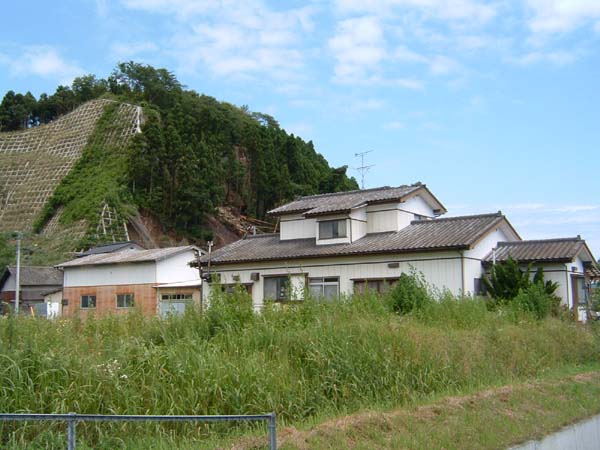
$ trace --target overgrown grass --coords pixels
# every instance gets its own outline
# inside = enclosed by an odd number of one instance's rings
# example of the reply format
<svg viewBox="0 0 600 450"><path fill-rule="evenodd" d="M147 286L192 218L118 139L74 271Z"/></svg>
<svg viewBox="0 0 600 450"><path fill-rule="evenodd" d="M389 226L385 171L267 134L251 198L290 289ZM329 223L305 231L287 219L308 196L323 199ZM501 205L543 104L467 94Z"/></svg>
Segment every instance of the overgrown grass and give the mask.
<svg viewBox="0 0 600 450"><path fill-rule="evenodd" d="M245 414L274 411L285 424L312 417L356 411L374 404L396 406L427 396L471 390L476 387L541 375L547 371L597 361L600 354L600 339L593 328L552 318L539 321L521 311L488 311L483 299L446 299L402 317L390 311L388 299L369 295L346 298L329 305L308 301L293 307L267 306L261 314L253 314L248 297L241 294L216 299L205 314L189 309L185 315L164 320L144 317L136 311L125 317L114 317L47 321L30 318L0 320L0 405L3 412L134 414ZM175 433L193 438L226 431L226 426L144 425L82 427L81 434L90 446L116 437ZM52 435L65 427L33 424L27 427L4 425L1 436L11 436L12 442L28 442L45 429Z"/></svg>

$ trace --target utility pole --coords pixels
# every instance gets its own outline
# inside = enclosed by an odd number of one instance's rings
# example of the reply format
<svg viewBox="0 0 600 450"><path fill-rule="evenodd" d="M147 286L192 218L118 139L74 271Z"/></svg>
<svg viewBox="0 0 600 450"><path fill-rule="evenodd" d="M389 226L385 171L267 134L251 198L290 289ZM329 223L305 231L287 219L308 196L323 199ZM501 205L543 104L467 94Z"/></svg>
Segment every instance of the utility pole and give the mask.
<svg viewBox="0 0 600 450"><path fill-rule="evenodd" d="M364 189L365 175L374 165L365 165L365 163L364 159L365 155L372 152L373 150L363 152L355 153L354 157L359 157L360 155L361 161L361 166L355 168L355 170L359 171L359 172L361 176L361 189Z"/></svg>
<svg viewBox="0 0 600 450"><path fill-rule="evenodd" d="M17 242L16 267L16 275L15 298L15 311L17 317L19 313L20 289L20 270L21 248L21 239L22 237L21 232L17 232L16 235Z"/></svg>

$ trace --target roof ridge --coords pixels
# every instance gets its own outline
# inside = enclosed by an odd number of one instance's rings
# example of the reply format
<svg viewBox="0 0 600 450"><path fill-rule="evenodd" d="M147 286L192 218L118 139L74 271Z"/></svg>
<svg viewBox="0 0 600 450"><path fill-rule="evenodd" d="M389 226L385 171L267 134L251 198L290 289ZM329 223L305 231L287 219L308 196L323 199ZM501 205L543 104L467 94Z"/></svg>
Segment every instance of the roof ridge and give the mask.
<svg viewBox="0 0 600 450"><path fill-rule="evenodd" d="M411 224L419 224L426 223L451 221L469 219L490 217L494 217L503 218L504 216L501 211L494 213L489 213L479 214L460 216L449 217L430 219L425 219L415 220L411 221Z"/></svg>
<svg viewBox="0 0 600 450"><path fill-rule="evenodd" d="M249 239L260 238L269 237L277 235L280 235L280 233L274 232L272 233L262 233L254 235L247 235L242 238L243 239Z"/></svg>
<svg viewBox="0 0 600 450"><path fill-rule="evenodd" d="M504 245L528 244L531 243L541 243L564 242L585 242L582 238L578 236L574 237L559 238L541 239L536 239L517 241L499 241L497 246Z"/></svg>
<svg viewBox="0 0 600 450"><path fill-rule="evenodd" d="M397 186L382 186L373 188L365 189L361 189L349 191L345 191L333 193L316 194L305 196L299 197L292 201L296 201L304 199L319 198L329 197L333 196L346 195L358 193L363 193L381 190L398 189L402 188L417 187L426 186L420 182L416 182L412 184L408 184Z"/></svg>

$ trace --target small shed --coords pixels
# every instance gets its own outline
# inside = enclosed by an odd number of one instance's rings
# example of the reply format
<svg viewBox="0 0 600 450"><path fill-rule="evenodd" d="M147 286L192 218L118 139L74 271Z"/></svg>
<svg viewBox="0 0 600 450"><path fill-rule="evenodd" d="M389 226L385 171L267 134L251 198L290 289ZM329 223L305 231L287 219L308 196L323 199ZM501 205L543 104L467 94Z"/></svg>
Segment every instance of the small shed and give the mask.
<svg viewBox="0 0 600 450"><path fill-rule="evenodd" d="M508 242L499 242L496 248L485 257L484 262L488 272L493 264L506 261L510 257L519 262L524 268L531 264L533 271L542 266L546 279L558 283L559 287L556 293L562 300L563 304L572 310L577 319L581 321L586 321L589 307L589 284L586 280L586 274L591 269L596 267L596 261L585 241L578 235L577 237L539 240L531 240Z"/></svg>
<svg viewBox="0 0 600 450"><path fill-rule="evenodd" d="M35 315L46 316L46 304L44 299L44 295L50 292L62 289L63 279L63 272L53 267L35 266L20 266L20 310ZM16 266L8 266L0 278L0 299L11 307L14 307L16 292Z"/></svg>

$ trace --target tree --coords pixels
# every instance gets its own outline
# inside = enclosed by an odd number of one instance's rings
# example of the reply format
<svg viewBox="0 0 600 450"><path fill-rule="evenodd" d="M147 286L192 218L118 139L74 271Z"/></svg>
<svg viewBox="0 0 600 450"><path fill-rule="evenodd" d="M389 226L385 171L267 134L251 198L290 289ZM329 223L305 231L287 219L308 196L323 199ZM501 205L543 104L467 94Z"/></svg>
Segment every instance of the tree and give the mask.
<svg viewBox="0 0 600 450"><path fill-rule="evenodd" d="M507 261L497 263L492 266L491 272L489 278L486 276L483 277L483 282L489 295L495 299L500 300L509 300L517 296L520 290L525 289L531 284L530 279L530 265L525 272L521 270L517 261L509 256Z"/></svg>
<svg viewBox="0 0 600 450"><path fill-rule="evenodd" d="M34 96L29 91L25 95L21 94L17 94L13 91L8 91L0 104L0 131L12 131L27 128L29 119L33 114L37 106L37 102Z"/></svg>
<svg viewBox="0 0 600 450"><path fill-rule="evenodd" d="M81 76L74 79L72 85L72 90L76 103L80 104L100 97L104 94L108 92L108 81L101 79L97 79L95 75L90 74L90 75Z"/></svg>
<svg viewBox="0 0 600 450"><path fill-rule="evenodd" d="M483 276L483 282L489 295L498 301L504 302L512 300L522 292L526 291L534 285L545 294L550 297L555 297L555 293L559 286L557 283L550 280L546 281L544 274L543 267L538 267L532 280L531 273L532 264L529 264L525 270L520 269L518 261L509 256L507 260L493 265L489 277Z"/></svg>

